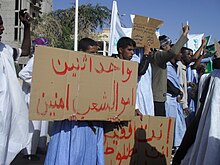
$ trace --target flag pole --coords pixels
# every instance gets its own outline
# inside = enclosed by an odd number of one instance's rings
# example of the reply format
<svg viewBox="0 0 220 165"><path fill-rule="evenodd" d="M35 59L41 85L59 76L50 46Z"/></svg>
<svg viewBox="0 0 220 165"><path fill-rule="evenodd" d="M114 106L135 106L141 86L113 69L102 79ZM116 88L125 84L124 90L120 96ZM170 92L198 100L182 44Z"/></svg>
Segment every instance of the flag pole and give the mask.
<svg viewBox="0 0 220 165"><path fill-rule="evenodd" d="M78 45L78 0L75 0L75 26L74 41L74 51L77 51Z"/></svg>

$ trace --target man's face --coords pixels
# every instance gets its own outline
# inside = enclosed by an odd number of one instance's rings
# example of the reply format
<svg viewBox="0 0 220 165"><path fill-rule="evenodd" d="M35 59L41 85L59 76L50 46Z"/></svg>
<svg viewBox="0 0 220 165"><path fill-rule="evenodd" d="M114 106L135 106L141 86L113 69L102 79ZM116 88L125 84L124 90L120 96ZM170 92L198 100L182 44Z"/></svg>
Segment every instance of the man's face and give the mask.
<svg viewBox="0 0 220 165"><path fill-rule="evenodd" d="M160 47L162 48L162 49L166 51L169 51L171 48L170 44L166 44Z"/></svg>
<svg viewBox="0 0 220 165"><path fill-rule="evenodd" d="M132 46L127 46L127 47L123 49L124 48L119 48L120 58L124 59L125 60L131 60L134 53L134 47Z"/></svg>
<svg viewBox="0 0 220 165"><path fill-rule="evenodd" d="M2 37L1 35L3 34L4 29L2 17L0 15L0 42Z"/></svg>
<svg viewBox="0 0 220 165"><path fill-rule="evenodd" d="M186 65L190 64L192 61L193 52L190 50L184 50L186 51L182 52L182 58L181 56L182 59Z"/></svg>
<svg viewBox="0 0 220 165"><path fill-rule="evenodd" d="M98 49L97 46L89 46L87 50L86 49L86 53L95 54L96 54Z"/></svg>

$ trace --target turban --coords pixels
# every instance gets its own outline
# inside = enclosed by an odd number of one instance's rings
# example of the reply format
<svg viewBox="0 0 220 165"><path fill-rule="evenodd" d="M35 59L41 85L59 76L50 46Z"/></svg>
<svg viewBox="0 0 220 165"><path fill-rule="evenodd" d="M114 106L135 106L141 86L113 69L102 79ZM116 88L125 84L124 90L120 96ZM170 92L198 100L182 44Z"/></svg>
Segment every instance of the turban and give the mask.
<svg viewBox="0 0 220 165"><path fill-rule="evenodd" d="M32 44L33 46L38 45L48 46L48 43L47 39L43 38L38 38L34 40L33 39Z"/></svg>
<svg viewBox="0 0 220 165"><path fill-rule="evenodd" d="M168 36L164 35L163 35L159 37L160 45L160 46L164 46L168 44L171 45L172 41L171 40Z"/></svg>

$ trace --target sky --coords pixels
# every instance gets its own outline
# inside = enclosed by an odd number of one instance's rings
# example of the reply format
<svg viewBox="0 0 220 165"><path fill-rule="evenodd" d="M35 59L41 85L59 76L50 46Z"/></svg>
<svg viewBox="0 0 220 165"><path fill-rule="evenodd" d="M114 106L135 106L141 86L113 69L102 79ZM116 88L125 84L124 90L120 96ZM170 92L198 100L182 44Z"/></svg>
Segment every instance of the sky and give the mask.
<svg viewBox="0 0 220 165"><path fill-rule="evenodd" d="M162 35L164 34L168 36L174 41L178 39L181 33L182 22L184 25L188 21L190 28L190 34L200 34L204 32L205 36L212 35L211 43L213 43L214 39L220 40L220 0L117 0L118 12L122 15L121 19L121 23L127 27L133 27L130 18L130 14L135 14L163 20L164 22L160 29L160 34ZM53 0L53 10L69 8L75 3L75 0ZM113 0L78 0L79 5L90 3L94 5L98 3L111 9Z"/></svg>

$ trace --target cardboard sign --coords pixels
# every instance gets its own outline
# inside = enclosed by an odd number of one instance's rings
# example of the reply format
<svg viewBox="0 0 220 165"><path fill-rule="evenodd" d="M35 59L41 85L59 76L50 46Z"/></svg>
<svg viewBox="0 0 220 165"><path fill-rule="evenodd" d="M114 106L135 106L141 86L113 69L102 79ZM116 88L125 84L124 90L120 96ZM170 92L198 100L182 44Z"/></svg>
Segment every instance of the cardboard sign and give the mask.
<svg viewBox="0 0 220 165"><path fill-rule="evenodd" d="M134 21L132 29L132 37L131 37L136 43L137 47L143 47L147 44L150 43L151 47L154 48L158 48L160 47L160 43L155 33L157 27L158 28L162 25L163 21L152 18L136 15L135 16Z"/></svg>
<svg viewBox="0 0 220 165"><path fill-rule="evenodd" d="M219 58L220 56L220 45L216 39L214 41L215 49L216 53L217 51L217 58Z"/></svg>
<svg viewBox="0 0 220 165"><path fill-rule="evenodd" d="M126 164L131 165L147 164L154 165L166 165L170 164L171 154L173 142L174 124L175 119L173 118L157 117L149 116L145 116L141 122L139 117L135 117L135 119L129 122L123 122L123 125L119 127L113 123L109 124L105 127L106 132L104 136L105 150L104 148L105 156L105 164L112 165L122 165Z"/></svg>
<svg viewBox="0 0 220 165"><path fill-rule="evenodd" d="M30 120L60 120L65 119L74 114L78 120L109 120L117 115L120 120L130 120L134 115L137 78L137 72L138 64L134 62L126 61L104 56L90 55L82 52L78 52L48 47L38 46L35 51L35 56L33 70L33 74L31 94L30 105Z"/></svg>

